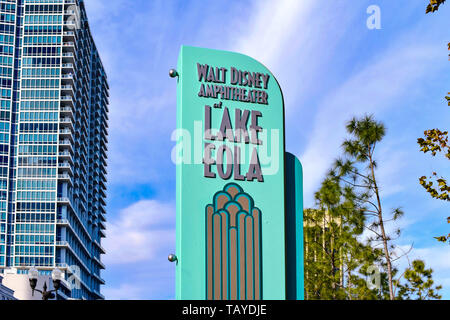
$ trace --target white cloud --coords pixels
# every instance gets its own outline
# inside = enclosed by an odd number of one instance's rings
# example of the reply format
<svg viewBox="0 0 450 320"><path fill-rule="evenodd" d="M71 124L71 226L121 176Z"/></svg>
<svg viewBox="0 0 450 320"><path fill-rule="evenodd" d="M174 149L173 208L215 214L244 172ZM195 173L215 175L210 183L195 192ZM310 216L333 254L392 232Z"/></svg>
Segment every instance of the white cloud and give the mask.
<svg viewBox="0 0 450 320"><path fill-rule="evenodd" d="M433 59L440 54L441 48L437 46L413 44L403 48L393 47L386 51L366 67L351 77L340 86L326 96L318 107L314 127L307 146L300 158L303 164L305 173L305 197L307 202L311 202L313 192L316 188L333 161L341 152L340 146L345 136L345 123L355 115L360 116L365 113L380 113L395 106L401 96L412 91L419 78L432 67ZM383 164L384 166L397 165L395 161ZM389 156L399 157L403 156L394 152ZM386 175L389 171L395 171L395 168L387 169Z"/></svg>
<svg viewBox="0 0 450 320"><path fill-rule="evenodd" d="M344 35L349 32L349 26L362 11L359 10L361 3L355 3L350 9L335 3L328 3L324 5L318 1L308 0L281 0L277 1L254 1L252 7L254 14L250 15L247 24L241 28L240 36L236 39L232 36L230 40L230 50L240 52L253 57L271 70L276 77L283 91L287 117L301 110L306 110L309 106L303 103L299 103L303 98L307 97L318 89L318 85L322 83L324 74L330 71L326 69L328 59L334 56L333 49L337 46Z"/></svg>
<svg viewBox="0 0 450 320"><path fill-rule="evenodd" d="M412 253L411 258L416 259L422 259L437 272L444 272L448 273L448 270L450 270L450 246L443 244L439 244L433 247L413 249L415 250ZM447 279L450 279L450 275L449 273Z"/></svg>
<svg viewBox="0 0 450 320"><path fill-rule="evenodd" d="M392 109L402 96L415 94L414 82L421 86L424 73L436 59L436 52L445 53L442 46L429 46L424 40L418 43L416 38L395 38L397 30L384 30L379 39L394 37L396 45L376 55L363 51L383 49L367 46L361 37L366 36L357 26L365 30L365 8L363 3L355 3L349 6L331 2L327 5L311 0L248 1L231 6L226 2L212 2L200 9L197 2L186 4L180 12L176 1L86 0L86 4L93 33L105 64L111 84L110 145L109 159L110 185L115 186L144 184L149 183L157 187L159 192L164 188L171 190L168 175L175 169L170 160L170 134L175 124L175 83L167 77L167 70L175 65L179 45L183 44L237 51L254 57L274 72L284 91L287 111L287 125L292 128L301 117L304 122L312 123L311 130L296 126L295 138L290 151L300 155L305 168L305 196L306 204L335 156L340 152L339 146L345 134L344 125L350 116L364 112L376 112ZM172 205L146 199L123 210L108 225L108 236L105 240L107 266L116 266L120 270L123 264L149 262L155 269L155 278L160 278L167 268L167 255L175 246L175 233L173 225L175 210ZM409 156L392 146L388 157L380 159L383 164L379 173L384 187L384 195L391 196L402 190L398 173ZM104 289L109 298L132 298L145 296L144 285L158 291L166 290L165 285L148 279L129 285L120 285ZM304 150L297 136L301 133L305 135L308 144ZM344 35L352 39L343 47L341 40ZM347 64L349 68L331 64L330 61ZM319 95L321 103L315 104L314 97ZM333 56L339 56L338 60L329 60ZM402 223L411 224L409 218Z"/></svg>
<svg viewBox="0 0 450 320"><path fill-rule="evenodd" d="M255 14L251 16L241 36L233 44L232 49L253 57L267 66L274 72L284 90L287 116L286 123L289 130L295 122L291 117L311 117L312 130L309 135L305 129L299 128L307 137L307 146L301 153L301 160L304 166L305 176L305 199L307 204L312 204L312 195L334 159L340 152L340 144L345 136L345 123L351 116L369 112L379 112L393 107L400 97L411 90L416 82L429 68L443 48L436 45L418 44L409 40L408 35L400 37L391 47L376 54L368 61L360 61L362 68L348 76L344 75L335 88L331 87L319 104L313 107L305 101L311 91L315 92L323 84L331 66L327 64L333 55L333 49L341 44L341 39L351 33L353 47L360 41L365 29L366 10L362 3L349 8L332 4L324 6L314 1L296 1L284 0L275 2L257 2L253 8ZM383 196L389 196L404 190L397 175L407 156L401 148L391 148L387 156L379 160L384 162L379 173L383 186ZM299 155L299 140L295 138L294 150L288 150ZM361 22L361 29L356 31L349 26ZM352 56L350 52L338 52L343 57Z"/></svg>
<svg viewBox="0 0 450 320"><path fill-rule="evenodd" d="M398 174L404 165L404 164L408 162L408 156L401 146L395 145L386 140L382 145L379 146L377 161L380 165L377 171L377 178L379 182L380 194L383 199L406 189L404 181L398 179Z"/></svg>
<svg viewBox="0 0 450 320"><path fill-rule="evenodd" d="M136 203L127 208L122 210L116 218L107 224L107 236L104 242L104 245L107 252L104 259L106 265L127 264L146 261L151 261L159 256L159 254L166 254L175 247L175 232L174 228L175 216L175 209L173 205L163 203L153 200L144 200Z"/></svg>
<svg viewBox="0 0 450 320"><path fill-rule="evenodd" d="M442 285L443 287L441 294L444 294L446 299L450 298L449 297L450 281L450 275L448 271L450 268L450 246L443 244L438 244L432 247L420 248L414 248L408 256L409 258L401 260L398 266L400 271L403 271L408 265L408 260L411 264L413 260L419 259L424 261L427 269L429 268L433 269L433 278L435 285ZM410 248L406 246L402 246L402 250L406 251Z"/></svg>
<svg viewBox="0 0 450 320"><path fill-rule="evenodd" d="M297 33L299 24L304 24L308 14L312 8L314 1L308 0L303 1L291 0L282 0L280 1L267 1L263 2L259 1L255 2L253 7L256 12L251 15L244 33L241 33L242 36L235 42L235 50L256 58L265 64L271 65L277 62L279 57L284 53L283 48L288 47L301 45L302 41L306 36L298 37L295 45L289 41L293 33Z"/></svg>

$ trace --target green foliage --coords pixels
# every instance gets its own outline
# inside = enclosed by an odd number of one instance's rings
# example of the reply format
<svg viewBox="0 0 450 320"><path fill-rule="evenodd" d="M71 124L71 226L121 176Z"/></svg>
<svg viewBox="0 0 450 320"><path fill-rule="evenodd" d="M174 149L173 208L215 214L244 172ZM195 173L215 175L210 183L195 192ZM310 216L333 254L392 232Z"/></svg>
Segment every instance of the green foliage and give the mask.
<svg viewBox="0 0 450 320"><path fill-rule="evenodd" d="M305 213L305 227L304 231L305 237L305 296L307 300L354 300L377 299L377 291L369 289L365 280L358 270L365 264L370 264L376 255L370 247L364 245L358 241L357 236L361 234L362 229L358 224L358 219L339 217L326 211L317 209L307 209Z"/></svg>
<svg viewBox="0 0 450 320"><path fill-rule="evenodd" d="M369 288L367 284L368 275L367 270L370 266L377 265L384 269L381 249L375 249L359 240L364 230L365 221L364 208L359 207L358 200L353 187L347 186L342 186L334 174L330 174L325 178L315 196L318 209L307 209L304 213L305 261L305 296L307 300L370 300L386 298L385 291ZM381 278L386 279L385 273Z"/></svg>
<svg viewBox="0 0 450 320"><path fill-rule="evenodd" d="M353 188L348 186L342 187L337 179L331 175L323 181L320 190L316 193L317 209L306 209L304 213L305 263L305 299L310 300L381 300L390 299L388 277L385 272L381 272L381 288L369 288L368 281L370 275L368 268L374 266L382 270L386 270L386 265L383 260L383 251L368 244L361 242L360 238L363 232L366 221L363 208L358 207L358 200Z"/></svg>
<svg viewBox="0 0 450 320"><path fill-rule="evenodd" d="M347 295L344 286L345 269L354 267L346 264L348 254L354 256L354 249L358 244L356 239L362 232L363 220L359 217L354 217L354 212L358 210L353 204L351 190L343 190L337 181L331 177L327 177L322 183L321 187L315 196L319 209L306 209L304 215L305 226L304 230L305 238L305 295L308 300L345 300Z"/></svg>
<svg viewBox="0 0 450 320"><path fill-rule="evenodd" d="M428 5L426 9L426 14L431 13L429 12L434 12L438 10L441 4L442 4L447 0L430 0Z"/></svg>
<svg viewBox="0 0 450 320"><path fill-rule="evenodd" d="M446 201L450 201L450 186L448 186L446 181L445 179L441 177L436 179L437 186L437 190L434 186L434 182L427 180L427 176L424 176L419 179L420 183L424 188L433 198ZM437 173L433 173L433 176L429 177L429 179L433 179L433 177L437 177Z"/></svg>
<svg viewBox="0 0 450 320"><path fill-rule="evenodd" d="M414 262L415 269L409 269L404 272L405 280L402 284L397 277L398 271L393 263L403 256L395 256L392 252L395 248L391 241L395 239L385 231L386 224L401 218L405 213L399 208L393 209L388 215L383 209L376 177L377 164L374 158L377 144L382 140L386 132L384 125L374 120L373 116L365 116L359 119L354 117L347 125L347 131L352 136L343 143L344 155L347 157L337 159L315 195L317 209L307 209L304 213L305 261L305 299L310 300L363 300L412 299L416 297L438 297L437 292L441 287L432 288L431 272ZM374 287L368 283L376 269L380 270L378 286ZM372 230L372 236L365 241L361 241L364 230ZM418 275L427 278L422 283L417 279ZM398 238L401 230L399 229L394 233ZM398 289L399 295L394 294Z"/></svg>
<svg viewBox="0 0 450 320"><path fill-rule="evenodd" d="M431 300L436 299L438 300L442 298L437 292L442 289L442 286L434 286L434 282L432 278L433 270L431 269L426 269L424 261L420 260L416 260L412 262L412 267L408 268L405 272L404 276L406 283L397 285L399 289L397 299L402 300Z"/></svg>
<svg viewBox="0 0 450 320"><path fill-rule="evenodd" d="M450 160L450 146L448 143L448 131L443 132L438 129L433 129L425 131L425 139L421 138L418 139L418 143L421 148L420 151L424 152L425 154L429 152L434 156L436 156L438 152L445 152L445 157ZM434 172L432 177L428 178L425 176L423 176L419 179L420 183L425 189L433 198L442 200L446 201L450 201L450 186L448 186L446 179L437 177L437 173ZM435 178L437 187L436 188L433 181L427 180Z"/></svg>
<svg viewBox="0 0 450 320"><path fill-rule="evenodd" d="M432 156L436 156L437 152L446 152L445 157L450 160L450 146L448 143L448 131L443 132L438 129L431 129L433 130L428 130L424 132L425 138L427 139L419 138L418 143L421 147L420 151L426 153L431 152Z"/></svg>
<svg viewBox="0 0 450 320"><path fill-rule="evenodd" d="M361 214L367 218L364 228L372 232L372 237L368 238L373 249L381 244L383 255L383 262L388 280L389 298L394 300L393 285L394 268L392 264L391 247L392 236L386 233L385 226L388 221L394 221L398 219L403 215L403 211L399 208L393 210L390 219L386 219L382 205L382 201L376 177L376 170L378 165L375 159L375 151L377 146L382 140L386 133L386 129L383 123L376 121L372 115L367 115L361 118L353 118L347 125L347 132L351 135L350 139L345 140L342 146L344 151L345 159L337 159L330 174L331 174L344 186L350 187L355 189L355 198L356 204L361 210ZM397 230L396 236L400 236L400 230Z"/></svg>
<svg viewBox="0 0 450 320"><path fill-rule="evenodd" d="M446 243L448 240L450 243L450 234L449 234L446 236L435 237L435 239L436 239L440 242ZM447 223L450 224L450 217L447 218Z"/></svg>

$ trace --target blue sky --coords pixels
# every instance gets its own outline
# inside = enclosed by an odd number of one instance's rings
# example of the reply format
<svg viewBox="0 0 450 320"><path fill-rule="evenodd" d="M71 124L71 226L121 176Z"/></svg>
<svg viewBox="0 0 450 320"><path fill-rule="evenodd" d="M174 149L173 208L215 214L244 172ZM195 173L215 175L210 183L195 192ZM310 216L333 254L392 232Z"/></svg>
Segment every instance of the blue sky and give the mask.
<svg viewBox="0 0 450 320"><path fill-rule="evenodd" d="M434 269L436 282L444 286L443 297L450 300L450 246L437 243L432 237L448 233L448 204L431 199L418 184L418 177L436 171L449 178L450 172L447 161L419 153L416 141L427 128L449 129L450 113L444 98L450 87L450 67L446 45L449 40L450 6L445 3L436 15L424 15L426 1L390 0L350 1L277 0L213 1L185 0L181 1L163 0L85 0L92 31L108 74L111 89L108 185L108 238L103 242L108 254L103 258L107 267L103 274L107 285L102 289L107 299L173 299L175 287L174 266L167 261L167 255L175 250L175 167L171 160L172 143L171 135L176 126L176 82L168 77L168 70L176 65L180 45L188 45L235 51L252 56L270 69L276 76L284 92L286 108L286 149L299 157L305 169L305 204L314 205L313 194L333 160L341 153L340 146L345 136L345 124L351 117L372 113L387 126L387 136L378 150L379 175L385 210L401 206L406 214L399 224L404 231L397 243L400 247L415 246L409 258L422 258ZM381 29L369 30L366 24L369 15L366 11L371 4L381 8ZM398 264L404 268L406 260Z"/></svg>

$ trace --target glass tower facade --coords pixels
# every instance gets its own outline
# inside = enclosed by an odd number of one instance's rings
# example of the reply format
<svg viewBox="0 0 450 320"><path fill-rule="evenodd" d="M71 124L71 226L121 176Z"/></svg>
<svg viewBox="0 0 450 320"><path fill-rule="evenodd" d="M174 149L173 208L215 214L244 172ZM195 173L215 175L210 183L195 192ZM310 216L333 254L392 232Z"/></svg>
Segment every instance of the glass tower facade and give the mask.
<svg viewBox="0 0 450 320"><path fill-rule="evenodd" d="M105 237L108 107L108 88L107 78L89 28L83 0L0 0L0 272L15 267L19 273L26 273L33 265L43 274L49 274L57 267L64 271L69 289L62 293L69 299L104 299L99 289L104 282L99 271L105 268L100 257L105 253L100 241Z"/></svg>

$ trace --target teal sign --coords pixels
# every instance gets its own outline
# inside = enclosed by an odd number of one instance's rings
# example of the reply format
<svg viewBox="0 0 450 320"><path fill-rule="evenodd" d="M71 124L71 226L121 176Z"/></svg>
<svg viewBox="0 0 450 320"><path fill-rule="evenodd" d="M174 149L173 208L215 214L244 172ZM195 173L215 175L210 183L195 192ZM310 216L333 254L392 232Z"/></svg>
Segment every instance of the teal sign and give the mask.
<svg viewBox="0 0 450 320"><path fill-rule="evenodd" d="M280 87L272 73L260 63L247 56L235 53L183 46L180 53L177 70L178 79L176 148L174 158L177 164L177 280L176 299L213 300L248 300L300 298L298 286L289 291L286 282L290 277L287 265L289 249L286 239L303 243L302 234L286 234L286 201L288 201L285 184L285 160L284 103ZM301 200L291 206L294 210L300 210ZM294 273L300 272L303 280L302 271L296 267ZM297 191L301 190L301 181Z"/></svg>

